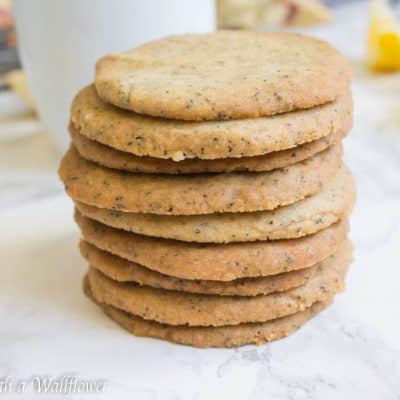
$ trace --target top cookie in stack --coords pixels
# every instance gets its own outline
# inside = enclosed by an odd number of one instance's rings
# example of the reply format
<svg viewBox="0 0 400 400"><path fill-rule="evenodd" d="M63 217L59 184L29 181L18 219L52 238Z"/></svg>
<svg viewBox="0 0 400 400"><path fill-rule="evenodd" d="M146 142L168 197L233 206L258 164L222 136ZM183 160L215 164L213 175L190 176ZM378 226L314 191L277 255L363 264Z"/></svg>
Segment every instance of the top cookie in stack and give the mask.
<svg viewBox="0 0 400 400"><path fill-rule="evenodd" d="M116 320L137 335L151 336L198 346L235 346L247 343L261 343L287 335L321 309L341 290L352 249L347 240L347 218L355 200L354 182L342 162L341 141L352 127L351 71L347 61L326 42L294 34L219 31L211 34L175 36L148 43L126 53L106 56L97 62L95 84L81 90L73 101L70 126L72 145L61 163L60 176L76 205L76 219L82 230L81 252L92 264L85 282L86 292Z"/></svg>

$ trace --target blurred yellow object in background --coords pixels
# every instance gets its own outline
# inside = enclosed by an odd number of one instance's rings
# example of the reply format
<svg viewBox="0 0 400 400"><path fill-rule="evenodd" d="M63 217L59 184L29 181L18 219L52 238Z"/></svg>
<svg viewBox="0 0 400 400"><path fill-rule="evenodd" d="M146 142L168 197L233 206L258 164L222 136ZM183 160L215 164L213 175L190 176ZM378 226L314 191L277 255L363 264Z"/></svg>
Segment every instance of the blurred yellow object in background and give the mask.
<svg viewBox="0 0 400 400"><path fill-rule="evenodd" d="M217 15L219 28L252 28L260 26L308 26L331 21L331 15L327 7L319 0L217 0Z"/></svg>
<svg viewBox="0 0 400 400"><path fill-rule="evenodd" d="M371 68L378 71L392 71L400 69L400 33L396 23L395 17L391 10L387 0L373 0L371 4L370 13L370 22L368 40L368 61Z"/></svg>
<svg viewBox="0 0 400 400"><path fill-rule="evenodd" d="M22 100L32 109L36 110L36 106L32 96L29 89L25 72L21 69L17 69L9 72L4 76L4 82L18 95L19 95Z"/></svg>

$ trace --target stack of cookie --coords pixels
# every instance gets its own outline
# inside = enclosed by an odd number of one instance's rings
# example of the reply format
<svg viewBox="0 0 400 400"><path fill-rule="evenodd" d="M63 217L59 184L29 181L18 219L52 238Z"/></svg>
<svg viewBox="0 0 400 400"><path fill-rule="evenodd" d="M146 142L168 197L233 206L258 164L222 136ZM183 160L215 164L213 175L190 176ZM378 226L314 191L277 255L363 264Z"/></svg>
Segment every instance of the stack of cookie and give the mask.
<svg viewBox="0 0 400 400"><path fill-rule="evenodd" d="M342 290L352 251L349 241L347 217L354 203L355 189L353 180L343 163L341 141L350 130L352 123L351 73L347 62L329 44L307 37L285 33L220 32L210 34L170 37L149 43L123 54L108 55L97 62L95 85L82 89L73 101L70 128L72 144L61 164L59 174L76 206L75 218L82 232L81 252L91 265L84 281L85 291L111 318L136 335L154 337L200 347L229 347L252 343L260 344L292 333L331 302L335 294Z"/></svg>

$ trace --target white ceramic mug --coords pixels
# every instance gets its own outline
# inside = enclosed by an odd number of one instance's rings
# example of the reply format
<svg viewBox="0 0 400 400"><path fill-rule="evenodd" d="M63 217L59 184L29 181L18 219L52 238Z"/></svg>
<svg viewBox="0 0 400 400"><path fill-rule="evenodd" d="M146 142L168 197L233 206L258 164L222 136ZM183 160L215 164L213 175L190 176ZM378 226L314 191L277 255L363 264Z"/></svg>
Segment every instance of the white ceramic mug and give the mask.
<svg viewBox="0 0 400 400"><path fill-rule="evenodd" d="M215 29L215 9L214 0L37 0L13 0L13 9L22 61L27 73L30 89L37 103L40 116L55 141L62 150L66 149L69 141L67 130L70 106L73 97L80 88L93 81L95 61L107 53L127 50L147 41L167 35L188 32L207 32Z"/></svg>

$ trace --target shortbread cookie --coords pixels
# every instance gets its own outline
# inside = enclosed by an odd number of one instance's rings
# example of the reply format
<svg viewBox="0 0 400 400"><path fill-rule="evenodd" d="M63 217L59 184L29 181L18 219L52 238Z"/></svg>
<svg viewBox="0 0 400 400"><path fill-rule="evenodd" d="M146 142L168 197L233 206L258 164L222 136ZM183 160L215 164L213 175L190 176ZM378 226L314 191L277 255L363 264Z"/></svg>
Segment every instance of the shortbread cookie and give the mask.
<svg viewBox="0 0 400 400"><path fill-rule="evenodd" d="M176 176L145 174L134 174L105 168L83 159L72 146L62 160L59 173L67 192L74 200L97 207L132 212L172 215L187 215L208 214L218 212L244 212L270 210L280 206L290 204L316 193L334 177L341 165L342 145L336 145L306 160L288 167L269 172L220 174L216 175Z"/></svg>
<svg viewBox="0 0 400 400"><path fill-rule="evenodd" d="M253 322L264 322L302 311L317 301L325 301L344 289L344 281L349 263L347 259L334 257L321 265L321 270L318 274L303 285L284 292L249 297L208 295L196 294L153 288L146 286L140 286L134 283L125 283L113 281L97 270L89 268L88 277L93 297L97 302L110 305L145 319L173 325L206 326L222 326Z"/></svg>
<svg viewBox="0 0 400 400"><path fill-rule="evenodd" d="M115 281L126 282L132 282L151 287L184 292L204 294L213 294L223 296L247 296L266 295L272 293L285 291L302 285L321 271L324 263L327 263L330 257L311 267L289 272L257 278L243 278L230 281L192 280L187 280L173 277L159 273L99 249L85 241L81 240L80 245L81 254L87 259L91 267L98 270L111 279ZM345 241L338 249L335 254L343 255L351 254L352 246L349 241Z"/></svg>
<svg viewBox="0 0 400 400"><path fill-rule="evenodd" d="M297 203L270 211L264 211L249 213L223 213L189 216L171 216L123 212L98 208L77 202L76 206L83 215L112 227L150 236L193 242L212 243L247 242L257 240L271 240L296 238L312 234L329 226L350 214L355 200L355 186L354 181L347 169L342 167L331 182L320 192Z"/></svg>
<svg viewBox="0 0 400 400"><path fill-rule="evenodd" d="M121 326L136 336L156 338L186 345L203 348L208 347L236 347L248 344L255 344L260 345L264 343L282 338L294 332L303 326L308 320L331 304L332 298L326 302L322 303L315 303L310 307L300 312L292 314L288 316L262 323L250 323L233 326L215 327L201 327L173 326L150 321L133 315L111 306L97 303L109 317L115 321ZM83 289L87 296L96 303L91 293L89 282L86 275L83 281Z"/></svg>
<svg viewBox="0 0 400 400"><path fill-rule="evenodd" d="M105 56L97 62L95 83L98 94L104 101L141 114L184 120L219 120L245 118L255 118L311 107L333 101L346 91L351 81L351 66L328 42L292 33L236 31L218 31L210 34L191 34L169 37L148 43L124 53Z"/></svg>
<svg viewBox="0 0 400 400"><path fill-rule="evenodd" d="M118 150L140 156L150 156L154 158L171 159L178 161L191 158L208 159L251 157L287 149L325 137L331 134L351 130L353 105L351 94L348 90L334 102L310 109L263 118L213 122L188 122L154 118L119 109L101 101L91 85L81 90L73 101L71 112L72 125L85 137Z"/></svg>
<svg viewBox="0 0 400 400"><path fill-rule="evenodd" d="M269 171L291 165L302 161L309 158L335 144L342 140L346 134L345 130L335 132L327 136L291 149L273 152L265 155L249 157L217 159L213 160L189 159L178 162L170 160L144 156L137 156L133 154L117 150L93 140L87 138L81 134L70 124L69 130L73 144L83 158L106 167L130 172L141 173L181 174L204 173L237 172L260 172Z"/></svg>
<svg viewBox="0 0 400 400"><path fill-rule="evenodd" d="M245 277L257 277L277 274L309 267L316 264L335 252L340 244L345 240L348 230L347 220L342 221L314 234L297 239L223 244L200 244L148 237L115 229L85 217L76 211L75 218L82 231L83 238L94 246L163 274L185 279L216 280L227 281Z"/></svg>

